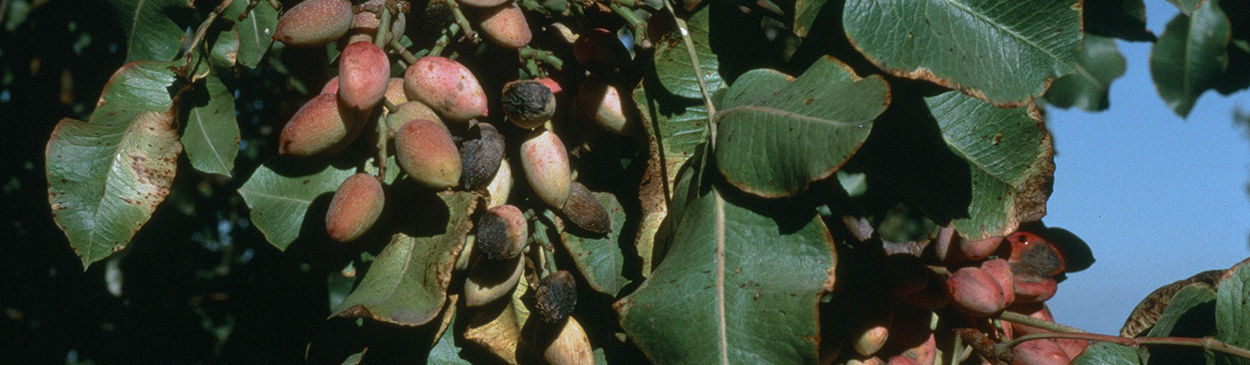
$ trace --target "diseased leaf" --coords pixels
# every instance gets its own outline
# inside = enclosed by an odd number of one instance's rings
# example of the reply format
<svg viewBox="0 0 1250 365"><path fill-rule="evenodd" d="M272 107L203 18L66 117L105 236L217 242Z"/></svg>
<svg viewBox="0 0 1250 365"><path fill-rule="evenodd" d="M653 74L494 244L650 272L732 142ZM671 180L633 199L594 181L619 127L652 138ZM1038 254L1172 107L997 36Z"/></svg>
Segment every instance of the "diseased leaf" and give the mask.
<svg viewBox="0 0 1250 365"><path fill-rule="evenodd" d="M1084 47L1080 55L1076 73L1061 77L1055 80L1045 95L1047 103L1062 108L1076 107L1090 111L1099 111L1107 109L1109 105L1108 94L1111 81L1123 75L1126 70L1126 63L1113 39L1087 34Z"/></svg>
<svg viewBox="0 0 1250 365"><path fill-rule="evenodd" d="M1092 34L1104 37L1118 38L1131 41L1142 41L1155 42L1157 38L1146 26L1146 8L1143 0L1088 0L1083 2L1083 12L1084 28L1087 34Z"/></svg>
<svg viewBox="0 0 1250 365"><path fill-rule="evenodd" d="M696 148L708 139L707 113L703 103L671 95L653 78L647 78L634 89L632 95L641 117L642 124L648 135L649 156L645 176L639 188L642 216L635 244L643 263L642 276L648 276L653 268L652 259L655 236L667 212L668 201L680 166L695 153ZM654 90L648 94L647 89Z"/></svg>
<svg viewBox="0 0 1250 365"><path fill-rule="evenodd" d="M1187 116L1199 96L1207 90L1214 88L1227 68L1229 60L1227 47L1231 38L1230 22L1218 5L1218 0L1209 0L1190 15L1179 14L1170 21L1151 52L1151 75L1162 98L1174 112L1183 117Z"/></svg>
<svg viewBox="0 0 1250 365"><path fill-rule="evenodd" d="M1229 269L1222 277L1216 293L1216 325L1219 331L1215 338L1224 341L1226 344L1244 349L1250 349L1250 260L1246 260ZM1250 359L1243 358L1218 352L1214 354L1217 364L1236 364L1243 365L1250 364Z"/></svg>
<svg viewBox="0 0 1250 365"><path fill-rule="evenodd" d="M177 80L177 76L171 68L181 66L180 62L139 61L128 63L114 73L105 87L89 120L93 124L108 124L127 123L143 112L152 111L165 112L170 110L173 103L169 88Z"/></svg>
<svg viewBox="0 0 1250 365"><path fill-rule="evenodd" d="M519 300L509 300L506 305L498 309L494 307L478 311L464 333L465 339L480 346L509 364L517 364L517 345L522 339L521 328L525 320L517 317L517 305L522 305ZM518 283L513 293L512 298L519 298L526 290L528 286L526 283Z"/></svg>
<svg viewBox="0 0 1250 365"><path fill-rule="evenodd" d="M674 31L668 35L666 40L657 43L654 55L654 66L659 80L669 92L678 96L695 99L701 99L702 95L688 51L679 31ZM703 76L704 82L710 94L722 87L724 82L718 71L718 58L712 51L709 41L709 19L710 7L705 6L691 16L687 23L689 34L693 42Z"/></svg>
<svg viewBox="0 0 1250 365"><path fill-rule="evenodd" d="M356 171L351 168L341 169L328 165L317 171L299 171L290 176L279 173L274 168L278 166L271 162L259 167L248 180L238 191L251 210L250 216L251 220L271 244L284 251L298 236L307 211L313 200L323 194L336 191L341 183Z"/></svg>
<svg viewBox="0 0 1250 365"><path fill-rule="evenodd" d="M437 317L445 302L453 268L465 244L465 238L473 224L470 217L481 197L468 192L445 192L438 195L446 205L442 207L429 206L421 210L424 214L415 220L428 223L435 219L446 219L445 227L439 234L425 237L413 237L403 233L396 233L389 244L375 259L357 288L330 315L351 318L372 318L379 321L408 326L422 325Z"/></svg>
<svg viewBox="0 0 1250 365"><path fill-rule="evenodd" d="M851 0L846 3L843 18L846 34L857 49L880 68L897 76L930 81L953 88L1001 107L1020 106L1043 94L1050 80L1072 72L1081 47L1082 26L1080 0L1003 3L983 0L913 1Z"/></svg>
<svg viewBox="0 0 1250 365"><path fill-rule="evenodd" d="M1139 365L1145 362L1142 358L1137 349L1130 347L1107 342L1099 342L1087 347L1083 353L1072 361L1071 365Z"/></svg>
<svg viewBox="0 0 1250 365"><path fill-rule="evenodd" d="M167 112L145 111L126 124L112 120L108 123L88 123L64 118L55 127L46 149L49 200L55 222L68 236L71 246L83 262L84 268L124 248L168 194L176 171L178 155L182 150L172 116Z"/></svg>
<svg viewBox="0 0 1250 365"><path fill-rule="evenodd" d="M1156 324L1174 296L1190 284L1201 283L1214 287L1223 270L1209 270L1194 275L1188 278L1180 280L1158 288L1141 300L1131 313L1120 330L1120 337L1137 337L1144 333Z"/></svg>
<svg viewBox="0 0 1250 365"><path fill-rule="evenodd" d="M240 133L235 116L234 96L216 76L210 76L205 79L204 86L207 92L207 99L192 107L187 118L187 125L181 140L186 149L188 157L193 167L200 171L230 176L234 166L234 160L239 150Z"/></svg>
<svg viewBox="0 0 1250 365"><path fill-rule="evenodd" d="M715 155L718 167L728 181L740 189L764 197L779 197L794 196L807 189L810 182L826 178L839 169L858 149L867 138L872 128L873 120L884 111L890 102L889 88L884 79L876 75L861 79L847 66L830 57L823 57L794 81L783 83L779 73L769 70L754 70L742 75L723 97L717 117L718 132Z"/></svg>
<svg viewBox="0 0 1250 365"><path fill-rule="evenodd" d="M624 210L613 195L609 193L592 193L607 211L612 221L611 230L608 234L601 236L596 236L586 232L566 229L561 232L562 243L572 256L575 265L586 279L591 289L614 297L628 281L622 276L624 260L618 240L627 217Z"/></svg>
<svg viewBox="0 0 1250 365"><path fill-rule="evenodd" d="M182 38L185 34L184 29L174 21L172 14L184 11L188 12L194 8L190 0L107 0L110 4L118 10L119 23L126 33L127 51L126 62L144 60L167 61L172 60L179 52Z"/></svg>
<svg viewBox="0 0 1250 365"><path fill-rule="evenodd" d="M1051 139L1035 107L1031 106L1008 109L1001 109L962 94L948 92L925 100L938 123L950 151L965 161L971 189L971 202L966 208L966 216L951 217L958 231L963 235L974 241L995 237L1004 237L1017 229L1020 223L1037 220L1046 214L1046 202L1052 190L1054 167ZM910 184L925 184L930 183L921 179ZM932 207L923 207L928 212Z"/></svg>
<svg viewBox="0 0 1250 365"><path fill-rule="evenodd" d="M725 362L795 364L817 362L818 308L819 297L833 288L833 274L836 258L832 237L818 215L793 200L763 200L739 193L722 181L713 186L705 185L685 208L666 258L637 290L614 304L623 328L652 362L668 364L705 364ZM715 178L716 171L704 171L704 177Z"/></svg>
<svg viewBox="0 0 1250 365"><path fill-rule="evenodd" d="M238 46L236 59L239 64L251 68L255 68L273 43L273 35L278 19L278 11L267 1L256 2L254 8L248 9L250 1L234 1L223 11L221 16L234 22L237 30Z"/></svg>
<svg viewBox="0 0 1250 365"><path fill-rule="evenodd" d="M826 0L795 0L795 7L793 33L798 36L805 38L810 30Z"/></svg>
<svg viewBox="0 0 1250 365"><path fill-rule="evenodd" d="M1209 324L1213 322L1212 316L1217 293L1211 286L1205 283L1198 282L1187 285L1174 295L1146 337L1156 337L1185 336L1181 334L1175 334L1173 328L1179 326L1187 325L1179 322L1184 318L1189 321L1200 320ZM1194 315L1201 315L1206 318L1194 318ZM1198 307L1209 307L1204 310Z"/></svg>
<svg viewBox="0 0 1250 365"><path fill-rule="evenodd" d="M239 34L237 29L232 27L218 33L212 44L209 57L213 66L220 67L230 67L237 64L237 57L239 49Z"/></svg>

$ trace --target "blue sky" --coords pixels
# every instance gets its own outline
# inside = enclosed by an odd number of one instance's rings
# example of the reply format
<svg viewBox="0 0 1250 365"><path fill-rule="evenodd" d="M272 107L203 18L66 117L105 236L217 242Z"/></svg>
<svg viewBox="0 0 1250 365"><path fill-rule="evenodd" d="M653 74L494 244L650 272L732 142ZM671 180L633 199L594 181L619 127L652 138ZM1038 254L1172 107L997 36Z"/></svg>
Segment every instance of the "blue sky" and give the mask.
<svg viewBox="0 0 1250 365"><path fill-rule="evenodd" d="M1057 322L1100 333L1116 334L1135 305L1155 288L1209 269L1226 268L1250 256L1250 196L1246 193L1250 175L1250 140L1245 139L1246 129L1232 123L1232 112L1238 107L1250 111L1250 93L1244 90L1226 97L1210 90L1201 97L1186 120L1175 115L1158 96L1149 72L1150 43L1117 41L1129 67L1125 75L1113 83L1110 93L1110 110L1093 114L1078 110L1049 109L1047 123L1053 135L1056 153L1055 187L1048 205L1047 225L1066 228L1082 237L1091 247L1098 262L1090 269L1069 275L1049 304ZM1178 10L1164 0L1147 0L1147 26L1158 36Z"/></svg>

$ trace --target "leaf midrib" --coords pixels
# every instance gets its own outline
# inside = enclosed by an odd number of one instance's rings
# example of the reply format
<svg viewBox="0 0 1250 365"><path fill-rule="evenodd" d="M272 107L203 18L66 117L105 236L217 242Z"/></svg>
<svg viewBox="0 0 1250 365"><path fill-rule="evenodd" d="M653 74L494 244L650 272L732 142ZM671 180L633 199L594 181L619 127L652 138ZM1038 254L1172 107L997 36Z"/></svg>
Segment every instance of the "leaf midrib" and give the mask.
<svg viewBox="0 0 1250 365"><path fill-rule="evenodd" d="M1003 32L1015 38L1036 49L1041 51L1049 57L1066 66L1072 68L1073 64L1064 60L1047 49L1039 45L1032 40L1011 29L1003 27L999 23L995 22L985 14L976 11L954 0L942 0L954 7L967 13Z"/></svg>

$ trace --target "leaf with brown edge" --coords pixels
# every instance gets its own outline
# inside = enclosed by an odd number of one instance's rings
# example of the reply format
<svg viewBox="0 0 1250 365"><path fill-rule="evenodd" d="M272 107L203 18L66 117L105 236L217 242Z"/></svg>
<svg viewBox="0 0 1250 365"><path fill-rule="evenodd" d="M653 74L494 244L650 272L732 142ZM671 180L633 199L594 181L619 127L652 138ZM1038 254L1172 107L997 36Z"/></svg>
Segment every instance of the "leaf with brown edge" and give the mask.
<svg viewBox="0 0 1250 365"><path fill-rule="evenodd" d="M172 114L146 110L128 123L87 123L65 118L57 124L48 143L46 152L49 200L55 222L68 236L71 246L83 262L84 268L124 248L169 193L176 169L178 156L182 151Z"/></svg>
<svg viewBox="0 0 1250 365"><path fill-rule="evenodd" d="M391 241L375 259L356 289L332 312L331 316L350 318L372 318L379 321L408 326L415 326L427 323L437 317L444 305L454 265L465 243L465 237L473 226L470 217L482 196L468 192L445 192L438 195L445 205L441 207L428 207L421 211L447 209L439 214L434 212L432 217L415 217L418 221L446 214L446 224L440 234L426 237L413 237L403 233L394 234Z"/></svg>

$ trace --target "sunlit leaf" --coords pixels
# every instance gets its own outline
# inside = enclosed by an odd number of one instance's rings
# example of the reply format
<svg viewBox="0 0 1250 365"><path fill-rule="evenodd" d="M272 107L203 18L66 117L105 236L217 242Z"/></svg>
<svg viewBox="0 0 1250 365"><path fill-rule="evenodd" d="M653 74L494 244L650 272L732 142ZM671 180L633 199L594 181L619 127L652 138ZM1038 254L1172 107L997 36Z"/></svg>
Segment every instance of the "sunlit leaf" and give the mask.
<svg viewBox="0 0 1250 365"><path fill-rule="evenodd" d="M323 194L335 191L344 180L356 171L351 168L338 168L328 165L318 171L299 171L294 174L285 175L276 171L272 162L267 165L261 165L238 191L251 210L251 220L271 244L284 251L298 236L307 211L313 200Z"/></svg>
<svg viewBox="0 0 1250 365"><path fill-rule="evenodd" d="M117 10L118 20L124 31L128 48L126 62L145 60L168 61L174 59L180 50L182 37L186 34L185 29L173 20L172 14L184 11L189 12L193 7L191 0L107 0Z"/></svg>
<svg viewBox="0 0 1250 365"><path fill-rule="evenodd" d="M238 30L232 27L218 33L212 44L210 51L210 59L213 66L220 67L230 67L237 64L237 57L239 49L239 37Z"/></svg>
<svg viewBox="0 0 1250 365"><path fill-rule="evenodd" d="M58 123L47 145L47 173L49 184L48 192L54 220L69 238L70 244L82 261L84 267L124 248L169 193L182 148L173 125L175 118L166 112L145 111L128 123L87 123L66 118Z"/></svg>
<svg viewBox="0 0 1250 365"><path fill-rule="evenodd" d="M725 362L795 364L816 362L819 331L817 306L820 296L833 288L833 271L836 259L832 237L820 218L812 209L801 209L794 200L761 200L738 192L723 182L704 187L685 209L667 257L638 289L615 304L622 326L633 341L653 362L668 364L707 364ZM704 176L715 178L716 171L705 171Z"/></svg>
<svg viewBox="0 0 1250 365"><path fill-rule="evenodd" d="M613 296L617 294L627 281L622 275L624 260L618 240L627 217L624 210L611 193L592 193L601 205L607 210L612 222L611 231L605 235L594 235L581 231L566 229L561 232L562 243L572 256L574 263L586 279L591 289Z"/></svg>
<svg viewBox="0 0 1250 365"><path fill-rule="evenodd" d="M851 0L846 3L843 18L845 31L855 47L876 65L897 76L930 81L956 89L1002 107L1020 106L1043 94L1049 81L1072 72L1081 46L1081 0L1015 2L1007 3L974 0L912 1Z"/></svg>
<svg viewBox="0 0 1250 365"><path fill-rule="evenodd" d="M994 237L1004 237L1017 229L1020 223L1040 219L1046 212L1046 204L1052 189L1054 169L1053 154L1050 136L1035 108L1031 106L1008 109L997 108L980 100L952 92L925 99L933 116L937 120L949 150L966 162L966 171L971 190L971 200L966 209L967 215L952 220L959 232L974 241ZM928 182L916 181L921 185Z"/></svg>
<svg viewBox="0 0 1250 365"><path fill-rule="evenodd" d="M718 167L729 181L742 190L764 197L793 196L805 190L811 182L830 176L855 153L868 136L874 119L885 110L890 101L888 84L877 75L861 79L847 66L830 57L824 57L791 82L782 82L790 78L771 70L753 70L741 76L723 97L717 115L718 132L715 155Z"/></svg>
<svg viewBox="0 0 1250 365"><path fill-rule="evenodd" d="M1109 105L1108 94L1111 82L1126 72L1126 61L1120 53L1114 39L1086 34L1084 47L1080 55L1076 73L1061 77L1055 80L1045 95L1047 103L1062 108L1076 107L1090 111L1099 111L1107 109Z"/></svg>
<svg viewBox="0 0 1250 365"><path fill-rule="evenodd" d="M380 321L409 326L422 325L437 317L444 305L453 267L465 244L465 238L473 225L470 217L480 199L478 195L469 192L439 193L444 207L428 206L418 212L417 222L445 221L444 227L438 235L415 237L402 233L395 234L389 244L375 259L356 289L332 312L332 316L352 318L371 318Z"/></svg>
<svg viewBox="0 0 1250 365"><path fill-rule="evenodd" d="M701 99L702 95L688 51L680 35L680 31L675 31L668 35L666 40L657 43L654 58L654 65L658 78L667 90L675 95L688 98ZM705 6L691 16L688 22L689 35L693 42L703 76L704 82L710 93L715 91L724 85L718 70L718 60L709 43L709 15L711 7Z"/></svg>
<svg viewBox="0 0 1250 365"><path fill-rule="evenodd" d="M234 166L234 160L239 150L240 133L235 116L234 96L216 76L208 76L203 86L207 92L207 98L192 106L186 121L187 125L181 140L193 167L200 171L230 176Z"/></svg>
<svg viewBox="0 0 1250 365"><path fill-rule="evenodd" d="M174 102L169 88L178 79L172 68L182 64L178 62L139 61L128 63L114 73L106 85L94 111L88 121L93 124L112 124L128 122L140 114L149 111L157 111L164 112L169 110Z"/></svg>
<svg viewBox="0 0 1250 365"><path fill-rule="evenodd" d="M1218 0L1210 0L1189 15L1179 14L1170 21L1151 52L1151 75L1162 98L1174 112L1183 117L1187 116L1199 96L1204 92L1215 87L1228 65L1228 45L1231 37L1229 20L1218 6Z"/></svg>

